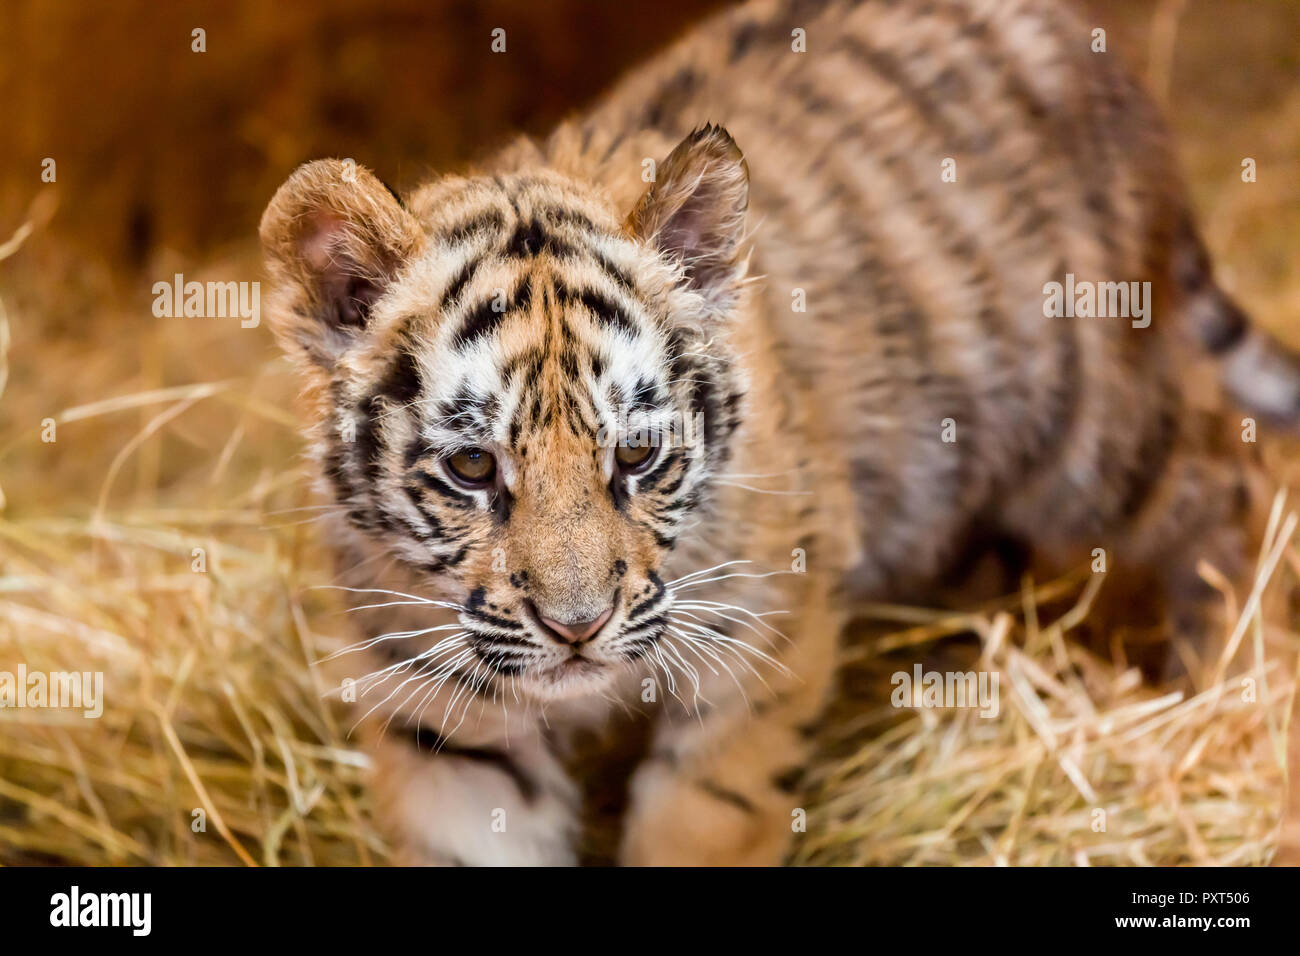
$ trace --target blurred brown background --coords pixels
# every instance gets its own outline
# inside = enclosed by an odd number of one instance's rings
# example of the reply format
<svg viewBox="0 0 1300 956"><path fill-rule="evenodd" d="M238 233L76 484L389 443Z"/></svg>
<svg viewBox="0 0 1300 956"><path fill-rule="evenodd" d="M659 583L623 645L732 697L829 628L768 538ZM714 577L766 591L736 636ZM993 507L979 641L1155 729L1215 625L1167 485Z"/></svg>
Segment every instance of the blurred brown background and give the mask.
<svg viewBox="0 0 1300 956"><path fill-rule="evenodd" d="M56 231L88 254L122 266L141 265L157 243L191 254L252 234L264 203L295 164L324 155L354 156L401 189L428 171L460 164L514 132L543 133L558 118L598 94L614 77L722 3L712 0L659 0L652 4L580 0L401 0L268 3L258 0L159 3L136 0L107 4L6 0L0 32L0 102L6 103L6 150L0 174L0 226L15 226L37 189L42 158L57 159L62 208ZM1190 172L1199 177L1232 175L1242 155L1256 155L1290 131L1252 126L1250 118L1291 98L1293 124L1300 64L1300 5L1292 0L1099 0L1088 5L1096 22L1109 29L1111 50L1143 70L1155 59L1181 142L1214 146L1214 155L1197 156ZM1178 21L1176 33L1151 37L1147 28L1158 8ZM508 53L489 52L490 31L497 26L507 30ZM191 52L191 30L206 30L206 53ZM1161 69L1168 40L1174 41L1171 71ZM1289 168L1262 174L1297 176L1295 153Z"/></svg>
<svg viewBox="0 0 1300 956"><path fill-rule="evenodd" d="M12 223L30 200L44 156L57 159L68 237L122 265L140 264L156 242L191 254L251 234L268 197L296 164L324 155L353 156L399 188L414 184L427 170L459 164L514 132L542 133L563 113L596 95L617 73L719 3L666 0L645 4L574 0L411 0L292 2L73 3L9 1L0 35L0 100L9 105L0 212ZM508 31L505 55L490 52L490 33L497 26ZM205 29L207 52L191 52L191 30Z"/></svg>

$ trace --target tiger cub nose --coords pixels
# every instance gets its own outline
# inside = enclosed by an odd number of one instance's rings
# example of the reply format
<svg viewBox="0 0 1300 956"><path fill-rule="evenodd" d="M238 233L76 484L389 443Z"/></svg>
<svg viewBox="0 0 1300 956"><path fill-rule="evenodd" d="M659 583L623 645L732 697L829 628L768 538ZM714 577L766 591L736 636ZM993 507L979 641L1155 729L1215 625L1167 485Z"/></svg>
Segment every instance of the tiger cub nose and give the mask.
<svg viewBox="0 0 1300 956"><path fill-rule="evenodd" d="M530 601L530 606L540 623L561 643L577 646L591 640L600 630L612 615L613 609L612 605L597 617L586 621L563 623L540 614Z"/></svg>

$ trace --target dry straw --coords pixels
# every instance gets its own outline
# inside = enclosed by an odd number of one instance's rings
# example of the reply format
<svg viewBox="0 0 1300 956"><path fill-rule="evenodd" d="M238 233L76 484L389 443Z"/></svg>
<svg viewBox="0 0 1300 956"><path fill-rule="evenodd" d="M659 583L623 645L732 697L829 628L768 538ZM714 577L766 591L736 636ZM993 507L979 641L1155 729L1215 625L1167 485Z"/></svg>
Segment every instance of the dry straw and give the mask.
<svg viewBox="0 0 1300 956"><path fill-rule="evenodd" d="M1297 514L1283 514L1285 497L1277 495L1253 586L1240 611L1229 615L1230 631L1219 654L1202 669L1194 691L1147 687L1138 671L1104 661L1068 638L1087 619L1104 575L1088 577L1071 609L1049 623L1040 623L1039 604L1077 583L1067 580L1045 589L1026 588L1018 616L1001 606L974 615L913 611L914 627L866 642L851 667L869 671L883 650L937 641L973 630L980 640L972 667L999 674L1001 713L989 720L974 708L910 709L903 718L886 702L854 715L844 704L826 742L829 757L817 767L809 796L809 822L794 859L805 864L973 865L1235 865L1268 863L1276 849L1282 817L1288 726L1297 684L1293 661L1294 635L1268 628L1262 607L1285 560L1294 566ZM1223 595L1231 611L1235 595Z"/></svg>
<svg viewBox="0 0 1300 956"><path fill-rule="evenodd" d="M307 621L330 614L301 604L304 581L321 580L303 542L311 525L263 530L264 514L238 511L171 516L167 524L142 514L86 520L0 521L0 669L103 670L108 704L98 721L35 710L0 710L0 856L4 861L91 864L353 864L383 861L384 852L367 821L362 756L349 744L310 663L335 646L316 636ZM880 609L913 622L862 643L853 667L866 669L881 652L918 647L974 631L981 641L977 667L1001 674L1001 712L991 720L966 709L895 711L885 695L840 706L810 783L808 832L799 838L795 862L819 864L1087 864L1264 863L1276 843L1282 804L1287 723L1296 682L1254 599L1279 573L1279 557L1295 564L1294 513L1275 521L1256 583L1232 631L1241 653L1224 652L1213 681L1194 695L1145 687L1136 671L1109 664L1069 640L1101 575L1079 589L1077 578L1025 593L1020 614L1004 608L963 615ZM1081 589L1080 602L1055 621L1038 623L1037 602ZM206 542L207 573L190 571L194 540Z"/></svg>
<svg viewBox="0 0 1300 956"><path fill-rule="evenodd" d="M0 669L104 671L107 703L98 721L40 710L0 710L0 857L5 861L92 864L356 864L383 861L384 853L367 820L362 757L351 745L311 663L338 646L312 631L311 620L337 621L327 608L302 606L307 584L327 580L307 524L237 506L213 513L98 512L85 519L0 520ZM1279 500L1255 585L1233 622L1232 643L1195 694L1149 689L1134 670L1109 664L1069 640L1103 576L1026 590L1019 609L1004 606L964 615L887 607L874 612L896 625L861 641L851 667L869 671L882 654L980 635L979 667L1001 675L1001 712L992 720L971 709L896 711L885 693L840 704L811 781L807 832L799 838L795 862L821 864L1075 864L1264 863L1275 846L1282 804L1287 723L1297 681L1284 652L1288 636L1270 632L1257 599L1299 559L1292 541L1296 521ZM1054 621L1040 621L1039 605L1078 592L1078 603ZM173 409L211 393L198 386L154 398ZM207 571L193 571L198 546Z"/></svg>

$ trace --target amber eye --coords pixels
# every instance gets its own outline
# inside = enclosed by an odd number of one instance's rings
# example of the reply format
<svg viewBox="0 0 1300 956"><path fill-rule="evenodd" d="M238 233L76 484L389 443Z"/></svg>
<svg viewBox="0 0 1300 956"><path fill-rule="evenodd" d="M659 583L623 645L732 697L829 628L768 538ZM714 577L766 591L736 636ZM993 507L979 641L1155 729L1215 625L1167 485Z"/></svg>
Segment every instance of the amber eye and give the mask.
<svg viewBox="0 0 1300 956"><path fill-rule="evenodd" d="M645 471L654 460L656 449L651 445L629 445L619 444L615 450L615 458L619 468L624 474L633 474Z"/></svg>
<svg viewBox="0 0 1300 956"><path fill-rule="evenodd" d="M445 460L446 467L454 479L466 487L477 488L484 486L494 478L496 470L495 458L488 452L479 448L470 448L452 455Z"/></svg>

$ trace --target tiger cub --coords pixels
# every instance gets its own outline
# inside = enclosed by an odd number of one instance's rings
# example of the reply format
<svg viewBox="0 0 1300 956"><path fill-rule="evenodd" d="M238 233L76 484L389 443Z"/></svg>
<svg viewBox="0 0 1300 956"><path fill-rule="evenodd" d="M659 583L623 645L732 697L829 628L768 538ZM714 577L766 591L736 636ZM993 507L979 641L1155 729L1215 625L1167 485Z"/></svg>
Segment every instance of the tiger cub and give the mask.
<svg viewBox="0 0 1300 956"><path fill-rule="evenodd" d="M889 599L925 592L976 528L1030 539L1040 560L1063 566L1102 546L1125 572L1153 568L1174 594L1188 591L1202 555L1230 566L1243 499L1237 465L1203 447L1187 423L1184 369L1199 349L1224 357L1232 388L1280 417L1297 411L1296 369L1214 285L1158 116L1111 54L1091 52L1089 27L1047 0L757 0L711 19L542 142L515 142L468 176L443 176L401 199L353 163L325 159L300 167L271 200L260 227L274 292L269 312L277 339L302 369L311 410L311 446L331 508L326 535L359 608L352 672L383 821L405 863L564 864L575 862L581 791L564 767L565 741L624 706L654 714L648 755L630 777L620 856L626 864L774 864L791 849L798 774L831 683L850 594ZM1052 284L1135 283L1130 315L1049 317Z"/></svg>

